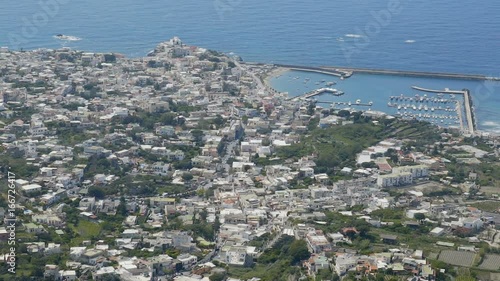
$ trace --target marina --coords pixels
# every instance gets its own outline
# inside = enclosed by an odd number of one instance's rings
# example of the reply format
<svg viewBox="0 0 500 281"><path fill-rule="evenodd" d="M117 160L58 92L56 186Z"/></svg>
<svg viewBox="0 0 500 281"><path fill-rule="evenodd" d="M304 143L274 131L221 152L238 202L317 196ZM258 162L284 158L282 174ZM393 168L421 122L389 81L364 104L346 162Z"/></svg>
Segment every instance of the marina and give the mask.
<svg viewBox="0 0 500 281"><path fill-rule="evenodd" d="M354 110L358 109L382 112L400 118L416 119L429 122L439 126L456 128L465 134L500 133L500 115L495 105L500 101L500 96L490 94L484 90L491 91L500 85L500 82L468 79L463 80L455 79L440 79L423 77L364 74L366 73L356 73L347 79L341 79L337 76L333 77L327 74L284 69L279 78L270 78L269 83L275 89L288 95L287 100L304 100L307 94L312 94L317 88L329 88L321 81L330 81L335 82L335 88L343 90L344 94L340 96L336 96L329 94L316 94L312 95L319 104L329 104L335 108L348 107ZM362 107L354 105L357 99L363 100L366 106L368 100L374 103L370 106ZM488 101L484 102L484 96L488 96ZM461 89L471 89L467 91Z"/></svg>
<svg viewBox="0 0 500 281"><path fill-rule="evenodd" d="M430 89L414 86L412 86L413 89L424 92L442 94L459 95L463 96L463 104L465 112L465 116L462 116L463 113L462 110L458 110L461 104L457 103L457 112L459 116L460 122L460 130L465 133L469 134L474 135L476 128L474 113L471 100L470 91L467 89L461 91L457 90L450 90L448 87L443 90L436 90Z"/></svg>

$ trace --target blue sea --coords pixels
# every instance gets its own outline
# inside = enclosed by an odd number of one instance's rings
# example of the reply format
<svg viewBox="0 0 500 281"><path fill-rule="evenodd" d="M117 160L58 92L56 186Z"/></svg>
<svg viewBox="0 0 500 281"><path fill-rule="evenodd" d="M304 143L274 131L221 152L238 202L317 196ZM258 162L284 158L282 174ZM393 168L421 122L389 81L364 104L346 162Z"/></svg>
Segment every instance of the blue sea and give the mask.
<svg viewBox="0 0 500 281"><path fill-rule="evenodd" d="M0 9L0 46L7 46L13 49L58 48L63 46L90 51L109 52L119 52L131 57L143 56L157 44L177 35L186 43L239 55L246 61L308 65L327 65L459 73L482 74L489 76L500 76L500 33L498 26L500 11L500 1L494 0L476 1L428 0L289 0L285 1L267 0L244 1L240 0L150 0L146 1L128 0L88 0L84 1L54 0L26 1L10 1ZM475 94L478 104L476 110L480 119L479 125L488 129L500 120L499 104L500 86L494 83L485 83L450 81L444 80L433 86L455 88L467 87L481 90L484 94ZM408 88L404 77L360 75L349 81L358 81L361 92L377 94L374 85L385 91L399 92L401 87ZM53 38L57 33L79 37L81 41L63 41Z"/></svg>

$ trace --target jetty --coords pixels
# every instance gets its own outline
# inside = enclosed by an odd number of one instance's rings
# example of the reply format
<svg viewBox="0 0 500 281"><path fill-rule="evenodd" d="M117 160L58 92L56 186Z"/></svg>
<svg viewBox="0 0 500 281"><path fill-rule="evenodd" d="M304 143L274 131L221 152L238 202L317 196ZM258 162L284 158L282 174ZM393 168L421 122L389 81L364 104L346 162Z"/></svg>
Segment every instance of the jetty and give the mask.
<svg viewBox="0 0 500 281"><path fill-rule="evenodd" d="M351 107L352 106L362 106L369 107L373 105L373 102L366 103L356 102L333 102L321 101L317 101L317 103L325 104L329 104L333 106L338 105L343 105Z"/></svg>
<svg viewBox="0 0 500 281"><path fill-rule="evenodd" d="M270 64L250 62L241 62L248 65L261 65L259 66L270 65L276 67L287 68L292 70L321 73L341 77L342 79L347 78L357 73L359 73L389 75L393 75L413 77L420 77L439 78L448 79L471 80L486 81L484 80L500 81L500 77L493 77L484 75L476 74L445 73L441 72L406 71L402 70L377 69L365 68L360 68L337 66L307 66L283 64Z"/></svg>
<svg viewBox="0 0 500 281"><path fill-rule="evenodd" d="M305 93L305 94L290 98L288 100L306 99L310 98L327 93L331 94L335 96L340 96L344 94L345 93L336 89L330 88L321 88Z"/></svg>
<svg viewBox="0 0 500 281"><path fill-rule="evenodd" d="M463 95L465 91L451 90L447 88L446 88L443 90L438 90L428 89L416 86L412 86L411 88L416 90L425 92L434 93L450 94L454 94Z"/></svg>
<svg viewBox="0 0 500 281"><path fill-rule="evenodd" d="M342 78L349 78L353 73L352 71L340 69L338 68L318 67L308 66L290 65L284 64L274 64L275 67L288 68L286 69L298 71L311 72L330 75L336 76Z"/></svg>
<svg viewBox="0 0 500 281"><path fill-rule="evenodd" d="M472 107L470 92L469 90L465 89L461 91L455 90L451 90L447 88L443 90L437 90L424 88L416 86L412 86L413 89L420 91L432 93L445 94L452 94L463 95L464 99L463 105L465 110L465 121L464 118L463 113L459 103L458 104L457 112L459 117L460 123L461 131L466 132L472 135L474 135L476 128L474 114Z"/></svg>
<svg viewBox="0 0 500 281"><path fill-rule="evenodd" d="M410 71L396 70L380 69L358 68L343 67L327 66L323 66L319 68L330 70L328 69L337 69L343 71L350 71L354 73L378 74L385 75L392 75L412 77L418 77L441 78L448 79L471 80L477 80L482 81L487 80L500 81L500 77L491 77L483 75L475 74L446 73L438 72L430 72Z"/></svg>

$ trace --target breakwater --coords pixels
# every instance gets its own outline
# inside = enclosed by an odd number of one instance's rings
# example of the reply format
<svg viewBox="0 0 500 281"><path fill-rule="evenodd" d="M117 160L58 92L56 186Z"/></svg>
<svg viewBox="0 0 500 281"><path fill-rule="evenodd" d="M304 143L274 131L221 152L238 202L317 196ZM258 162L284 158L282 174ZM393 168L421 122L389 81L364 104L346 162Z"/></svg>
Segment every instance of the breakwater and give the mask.
<svg viewBox="0 0 500 281"><path fill-rule="evenodd" d="M395 70L381 69L359 68L336 66L317 66L319 67L311 66L293 65L285 64L272 64L272 66L277 67L286 68L292 70L321 73L333 75L339 77L347 78L356 73L376 74L387 75L392 75L412 77L439 78L448 79L471 80L486 81L484 80L500 81L500 77L493 77L484 75L472 74L449 73L435 72L425 72L413 71ZM244 62L245 64L252 65L269 65L269 64L249 62Z"/></svg>
<svg viewBox="0 0 500 281"><path fill-rule="evenodd" d="M300 66L294 65L278 64L274 64L275 67L287 68L287 69L300 71L311 72L326 74L333 75L342 78L347 78L351 76L353 72L352 71L333 68L317 67Z"/></svg>
<svg viewBox="0 0 500 281"><path fill-rule="evenodd" d="M325 70L334 69L338 69L344 71L351 71L354 73L380 74L414 77L441 78L448 79L473 80L487 80L500 81L500 77L489 77L484 75L468 74L451 73L429 72L407 71L395 70L377 69L357 68L333 67L326 66L320 68Z"/></svg>

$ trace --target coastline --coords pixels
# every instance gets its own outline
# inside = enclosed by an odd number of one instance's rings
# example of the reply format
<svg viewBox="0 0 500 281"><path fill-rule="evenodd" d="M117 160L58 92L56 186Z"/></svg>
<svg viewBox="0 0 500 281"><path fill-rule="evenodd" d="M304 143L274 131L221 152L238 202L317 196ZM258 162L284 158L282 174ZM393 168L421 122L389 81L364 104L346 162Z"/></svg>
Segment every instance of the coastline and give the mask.
<svg viewBox="0 0 500 281"><path fill-rule="evenodd" d="M266 73L264 79L267 83L269 78L270 79L277 76L281 75L291 70L289 68L279 67L274 67L274 68Z"/></svg>
<svg viewBox="0 0 500 281"><path fill-rule="evenodd" d="M263 80L263 84L268 88L272 89L277 92L279 92L278 91L274 89L270 81L270 79L277 77L291 70L289 68L279 67L274 67L274 68L264 74Z"/></svg>

